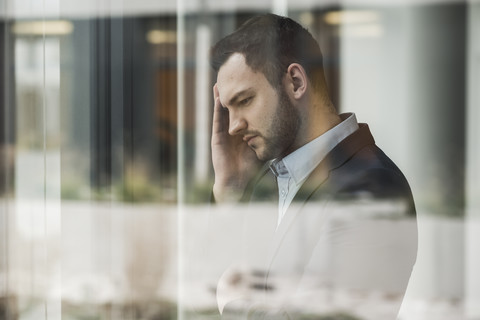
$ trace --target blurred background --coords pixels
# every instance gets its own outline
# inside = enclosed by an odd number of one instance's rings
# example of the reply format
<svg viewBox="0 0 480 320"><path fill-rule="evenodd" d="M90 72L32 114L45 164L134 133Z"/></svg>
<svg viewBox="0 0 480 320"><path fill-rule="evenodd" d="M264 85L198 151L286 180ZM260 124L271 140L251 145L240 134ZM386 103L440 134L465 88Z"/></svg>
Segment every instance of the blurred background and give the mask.
<svg viewBox="0 0 480 320"><path fill-rule="evenodd" d="M340 112L355 111L360 122L368 122L378 145L397 163L409 180L417 205L419 236L418 257L399 319L480 319L480 79L480 1L444 0L389 1L367 0L173 0L0 0L0 319L184 319L190 304L214 308L210 299L186 288L184 274L190 241L200 235L206 216L213 174L210 162L211 88L216 81L207 61L210 46L256 14L270 12L289 16L303 24L321 44L332 99Z"/></svg>

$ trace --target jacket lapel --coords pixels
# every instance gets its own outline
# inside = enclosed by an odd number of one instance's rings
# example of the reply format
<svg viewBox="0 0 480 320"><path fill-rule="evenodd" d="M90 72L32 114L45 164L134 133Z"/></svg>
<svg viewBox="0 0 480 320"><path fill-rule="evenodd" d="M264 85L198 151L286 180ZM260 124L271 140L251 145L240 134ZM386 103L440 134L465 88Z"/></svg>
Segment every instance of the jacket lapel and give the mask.
<svg viewBox="0 0 480 320"><path fill-rule="evenodd" d="M343 140L331 151L327 155L311 173L301 187L292 202L300 203L304 203L309 200L313 193L319 189L329 176L330 172L344 165L353 155L366 146L376 144L367 125L365 124L359 124L359 129L355 132Z"/></svg>
<svg viewBox="0 0 480 320"><path fill-rule="evenodd" d="M279 251L282 247L282 243L289 230L297 219L301 219L302 212L306 204L312 197L315 193L315 200L321 201L329 195L328 187L324 188L328 190L324 192L318 192L324 185L332 171L344 165L353 155L366 146L376 144L371 134L367 124L359 124L359 129L343 140L333 149L327 155L308 177L295 196L290 206L275 233L269 258L271 268L275 258ZM321 210L319 210L318 214L321 214ZM322 220L322 217L317 218Z"/></svg>

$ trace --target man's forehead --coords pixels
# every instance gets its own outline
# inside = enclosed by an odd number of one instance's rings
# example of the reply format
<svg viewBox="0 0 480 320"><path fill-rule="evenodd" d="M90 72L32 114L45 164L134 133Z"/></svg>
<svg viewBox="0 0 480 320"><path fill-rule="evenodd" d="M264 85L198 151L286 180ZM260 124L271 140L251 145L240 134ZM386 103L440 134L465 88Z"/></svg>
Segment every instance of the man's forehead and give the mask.
<svg viewBox="0 0 480 320"><path fill-rule="evenodd" d="M233 53L227 60L218 71L217 80L217 85L219 92L221 102L225 103L238 93L246 91L251 88L255 88L255 86L259 84L259 79L264 75L259 72L254 71L247 65L243 55L239 53Z"/></svg>
<svg viewBox="0 0 480 320"><path fill-rule="evenodd" d="M245 67L249 68L246 62L245 56L240 53L236 52L232 54L231 54L221 67L220 66L219 73L222 69L224 70L230 68L243 68Z"/></svg>
<svg viewBox="0 0 480 320"><path fill-rule="evenodd" d="M227 59L227 60L220 68L218 72L217 79L218 87L222 87L229 83L233 81L239 81L244 79L244 77L249 77L254 73L252 69L246 64L245 58L241 54L235 53Z"/></svg>

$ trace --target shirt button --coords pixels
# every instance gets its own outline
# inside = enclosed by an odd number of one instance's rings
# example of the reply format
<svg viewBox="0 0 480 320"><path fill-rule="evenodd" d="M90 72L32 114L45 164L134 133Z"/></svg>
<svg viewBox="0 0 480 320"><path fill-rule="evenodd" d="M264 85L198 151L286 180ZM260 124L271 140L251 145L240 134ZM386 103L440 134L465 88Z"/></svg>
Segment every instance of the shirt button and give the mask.
<svg viewBox="0 0 480 320"><path fill-rule="evenodd" d="M285 195L286 193L284 189L282 189L281 192L281 196L284 197L285 197Z"/></svg>

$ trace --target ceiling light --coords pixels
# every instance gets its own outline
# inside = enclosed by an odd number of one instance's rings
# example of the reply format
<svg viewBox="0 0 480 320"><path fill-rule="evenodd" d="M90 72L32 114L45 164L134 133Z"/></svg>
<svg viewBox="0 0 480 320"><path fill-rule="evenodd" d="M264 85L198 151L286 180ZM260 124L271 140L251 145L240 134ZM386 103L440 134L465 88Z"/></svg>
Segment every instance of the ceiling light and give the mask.
<svg viewBox="0 0 480 320"><path fill-rule="evenodd" d="M380 20L380 16L378 12L374 11L360 10L353 10L355 11L348 10L343 11L334 11L327 13L324 17L325 22L331 25L349 24L353 24L368 23L377 22Z"/></svg>
<svg viewBox="0 0 480 320"><path fill-rule="evenodd" d="M58 20L54 21L50 20L51 21L29 21L15 22L12 27L13 33L17 35L27 35L42 36L44 35L49 36L53 36L66 35L72 33L73 29L73 25L71 22L63 20Z"/></svg>
<svg viewBox="0 0 480 320"><path fill-rule="evenodd" d="M147 33L146 37L148 42L152 44L153 44L176 43L177 39L177 35L175 31L156 30L152 30Z"/></svg>

